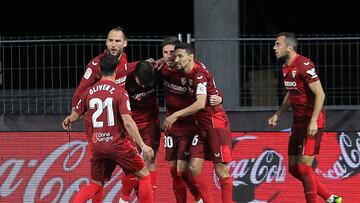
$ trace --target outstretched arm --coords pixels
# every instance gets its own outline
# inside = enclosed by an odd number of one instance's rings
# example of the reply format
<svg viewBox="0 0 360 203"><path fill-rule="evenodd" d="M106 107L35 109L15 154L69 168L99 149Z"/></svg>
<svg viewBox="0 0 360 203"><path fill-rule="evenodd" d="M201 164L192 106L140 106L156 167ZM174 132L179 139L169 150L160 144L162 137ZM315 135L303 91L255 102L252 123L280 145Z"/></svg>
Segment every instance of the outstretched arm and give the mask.
<svg viewBox="0 0 360 203"><path fill-rule="evenodd" d="M62 124L63 129L67 130L71 130L71 123L72 123L80 119L80 114L79 114L73 110L72 110L71 114L66 117L63 121Z"/></svg>

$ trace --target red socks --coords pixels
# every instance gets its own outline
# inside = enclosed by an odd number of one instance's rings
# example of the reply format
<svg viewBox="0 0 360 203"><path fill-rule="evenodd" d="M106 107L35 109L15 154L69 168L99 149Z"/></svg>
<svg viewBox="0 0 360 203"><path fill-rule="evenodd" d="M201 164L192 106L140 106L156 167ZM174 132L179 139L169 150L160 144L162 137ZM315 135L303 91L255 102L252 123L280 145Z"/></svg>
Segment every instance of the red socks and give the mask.
<svg viewBox="0 0 360 203"><path fill-rule="evenodd" d="M130 201L130 197L133 190L139 184L138 180L139 181L137 177L131 174L127 175L123 174L122 179L122 183L123 185L120 191L120 197L125 201ZM150 171L150 175L149 177L151 182L154 200L155 202L156 196L156 192L155 194L157 187L157 172L155 171Z"/></svg>
<svg viewBox="0 0 360 203"><path fill-rule="evenodd" d="M77 194L72 202L73 203L83 203L90 199L90 198L94 197L95 194L100 190L102 190L102 186L98 185L95 183L91 181L89 184L81 188L78 194Z"/></svg>
<svg viewBox="0 0 360 203"><path fill-rule="evenodd" d="M316 178L317 188L317 194L323 198L325 200L329 199L331 195L331 192L315 177Z"/></svg>
<svg viewBox="0 0 360 203"><path fill-rule="evenodd" d="M196 184L194 179L192 175L190 170L186 170L183 175L182 177L185 182L191 193L194 197L195 201L197 201L201 199L201 195L200 194L198 185Z"/></svg>
<svg viewBox="0 0 360 203"><path fill-rule="evenodd" d="M219 178L220 184L221 185L222 199L223 203L232 203L232 185L233 187L232 178L230 177L225 177L223 178Z"/></svg>
<svg viewBox="0 0 360 203"><path fill-rule="evenodd" d="M139 202L142 203L153 203L153 194L151 180L150 175L146 176L145 176L139 179Z"/></svg>
<svg viewBox="0 0 360 203"><path fill-rule="evenodd" d="M156 198L157 182L157 171L149 171L151 179L152 188L153 192L153 196L154 202L156 202Z"/></svg>
<svg viewBox="0 0 360 203"><path fill-rule="evenodd" d="M203 177L201 173L199 175L193 176L194 180L197 184L199 187L199 191L204 202L207 203L212 203L213 201L209 191L208 184L204 177Z"/></svg>
<svg viewBox="0 0 360 203"><path fill-rule="evenodd" d="M186 203L187 197L187 195L186 186L182 180L178 175L177 171L175 167L170 167L170 173L172 178L173 184L173 189L175 197L177 203Z"/></svg>
<svg viewBox="0 0 360 203"><path fill-rule="evenodd" d="M308 166L304 164L298 164L297 167L298 171L301 176L304 188L305 195L307 203L316 203L317 201L317 187L315 175L313 170L311 166Z"/></svg>
<svg viewBox="0 0 360 203"><path fill-rule="evenodd" d="M122 176L121 180L122 182L122 187L120 191L120 196L124 201L128 201L130 200L130 196L134 188L138 183L138 178L135 176L131 174L127 175L124 173Z"/></svg>
<svg viewBox="0 0 360 203"><path fill-rule="evenodd" d="M317 190L317 194L323 198L325 200L326 200L331 196L331 192L319 181L315 175L314 174L314 178L316 182ZM289 170L290 174L299 180L302 181L302 179L301 175L298 171L298 166L296 165L292 165L294 166L289 166Z"/></svg>

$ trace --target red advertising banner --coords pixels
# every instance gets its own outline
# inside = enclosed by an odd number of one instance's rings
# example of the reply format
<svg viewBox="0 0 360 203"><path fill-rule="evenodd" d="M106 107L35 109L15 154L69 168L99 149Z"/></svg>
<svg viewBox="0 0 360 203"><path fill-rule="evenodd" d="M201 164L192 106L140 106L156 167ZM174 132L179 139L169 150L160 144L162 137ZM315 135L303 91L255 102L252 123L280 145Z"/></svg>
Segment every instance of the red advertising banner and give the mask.
<svg viewBox="0 0 360 203"><path fill-rule="evenodd" d="M71 132L69 136L66 132L0 132L0 202L37 202L69 202L82 184L86 184L89 180L89 158L87 142L83 133ZM233 202L242 202L265 203L269 202L280 203L295 202L300 203L305 201L302 184L288 173L287 148L288 132L240 132L233 134L233 160L228 166L233 179ZM343 202L350 203L360 203L360 189L359 185L360 179L360 132L329 132L324 134L320 154L316 159L314 167L319 179L330 191L343 197ZM157 202L164 203L175 202L168 165L164 160L164 150L162 146L157 161L158 177ZM114 173L112 179L106 183L103 202L118 202L119 194L122 185L119 177L122 173L122 169L117 169ZM203 173L208 179L214 202L221 202L221 194L219 188L219 183L214 173L212 163L207 161ZM188 202L194 202L193 197L188 192ZM326 202L319 197L318 202ZM133 202L137 202L135 196Z"/></svg>

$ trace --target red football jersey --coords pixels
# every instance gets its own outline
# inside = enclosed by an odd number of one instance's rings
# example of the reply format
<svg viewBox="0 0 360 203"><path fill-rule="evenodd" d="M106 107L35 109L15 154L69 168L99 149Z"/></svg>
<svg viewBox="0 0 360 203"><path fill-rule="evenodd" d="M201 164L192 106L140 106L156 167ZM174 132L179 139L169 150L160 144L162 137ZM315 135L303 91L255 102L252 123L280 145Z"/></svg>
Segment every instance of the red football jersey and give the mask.
<svg viewBox="0 0 360 203"><path fill-rule="evenodd" d="M92 134L87 136L92 139L93 148L94 152L102 148L110 147L122 143L124 140L126 130L124 127L121 117L122 114L131 114L131 109L128 95L125 89L121 88L112 81L108 80L101 80L86 90L76 106L75 107L75 111L81 115L82 115L86 112L84 119L91 121L91 129L86 132Z"/></svg>
<svg viewBox="0 0 360 203"><path fill-rule="evenodd" d="M170 115L175 112L189 106L195 102L195 98L188 93L187 78L186 74L176 69L173 69L165 65L161 70L159 74L160 80L164 89L167 115ZM174 130L189 130L195 126L195 119L194 115L190 115L185 117L179 118L174 124L172 128Z"/></svg>
<svg viewBox="0 0 360 203"><path fill-rule="evenodd" d="M289 99L291 106L293 110L293 127L307 127L309 123L313 113L315 96L309 87L309 84L319 80L319 78L316 72L315 67L312 61L305 57L298 54L293 60L290 65L285 64L282 68L284 83L285 87L289 94ZM320 113L318 120L318 127L323 129L325 122L323 109Z"/></svg>
<svg viewBox="0 0 360 203"><path fill-rule="evenodd" d="M135 77L135 72L133 71L127 75L125 84L125 88L129 95L132 112L132 117L137 124L139 123L153 121L159 119L159 110L156 93L155 86L149 87L144 88L137 84Z"/></svg>
<svg viewBox="0 0 360 203"><path fill-rule="evenodd" d="M77 104L83 93L86 89L97 82L101 79L100 66L100 58L106 54L107 54L107 50L104 51L104 52L97 56L89 62L86 68L86 70L72 98L72 107L73 107ZM127 56L125 52L121 53L121 57L117 66L116 81L116 83L123 87L125 83L126 77L128 73L128 63Z"/></svg>
<svg viewBox="0 0 360 203"><path fill-rule="evenodd" d="M211 72L200 62L196 61L195 65L191 71L191 72L187 74L187 80L188 90L195 100L197 95L219 95L219 92L215 85L214 79ZM213 106L210 105L209 99L207 99L205 109L199 111L196 115L196 119L200 129L206 129L215 128L228 127L229 123L227 116L221 105L222 104Z"/></svg>

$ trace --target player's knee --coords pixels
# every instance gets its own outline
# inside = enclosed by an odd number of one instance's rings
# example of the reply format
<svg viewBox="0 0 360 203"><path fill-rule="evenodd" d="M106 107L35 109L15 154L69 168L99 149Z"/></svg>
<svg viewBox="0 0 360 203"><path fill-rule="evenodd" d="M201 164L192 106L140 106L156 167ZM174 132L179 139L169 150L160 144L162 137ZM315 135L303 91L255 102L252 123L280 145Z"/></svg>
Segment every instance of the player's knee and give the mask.
<svg viewBox="0 0 360 203"><path fill-rule="evenodd" d="M297 170L300 175L300 176L304 177L302 176L309 176L312 172L313 168L312 170L312 167L301 163L297 165Z"/></svg>
<svg viewBox="0 0 360 203"><path fill-rule="evenodd" d="M218 163L217 163L213 165L215 166L214 167L216 175L220 178L223 178L230 177L229 170L228 172L227 166L226 164Z"/></svg>
<svg viewBox="0 0 360 203"><path fill-rule="evenodd" d="M173 179L177 177L177 171L175 167L170 167L170 172L171 176Z"/></svg>
<svg viewBox="0 0 360 203"><path fill-rule="evenodd" d="M288 170L290 174L294 177L298 179L301 178L301 177L298 171L297 166L298 165L292 165L291 167L290 165Z"/></svg>
<svg viewBox="0 0 360 203"><path fill-rule="evenodd" d="M155 171L156 167L155 163L152 161L150 162L146 162L146 166L149 171Z"/></svg>
<svg viewBox="0 0 360 203"><path fill-rule="evenodd" d="M134 173L134 175L138 177L138 178L142 178L146 176L149 176L150 174L147 168L145 167L139 171Z"/></svg>
<svg viewBox="0 0 360 203"><path fill-rule="evenodd" d="M194 164L190 164L189 167L190 172L191 170L192 175L196 175L200 174L201 170L201 167L198 166Z"/></svg>

